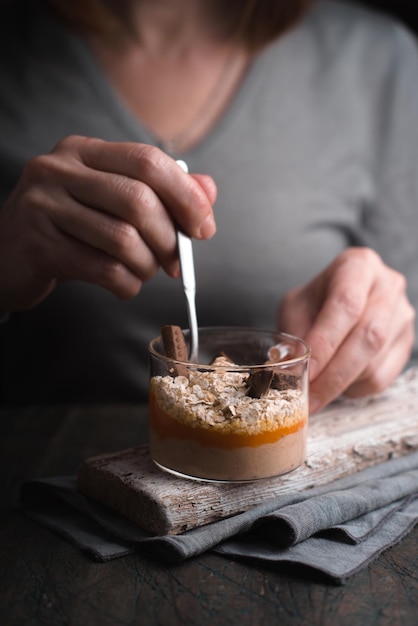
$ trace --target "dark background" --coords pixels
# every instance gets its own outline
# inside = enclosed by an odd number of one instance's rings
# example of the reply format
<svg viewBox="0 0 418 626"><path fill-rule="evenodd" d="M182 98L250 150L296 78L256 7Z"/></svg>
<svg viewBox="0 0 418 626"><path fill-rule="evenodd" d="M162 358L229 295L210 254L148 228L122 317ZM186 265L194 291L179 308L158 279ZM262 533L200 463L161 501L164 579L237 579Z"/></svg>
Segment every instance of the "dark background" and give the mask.
<svg viewBox="0 0 418 626"><path fill-rule="evenodd" d="M418 33L418 17L415 15L417 7L415 0L349 0L356 3L370 6L386 12L396 17L411 29Z"/></svg>

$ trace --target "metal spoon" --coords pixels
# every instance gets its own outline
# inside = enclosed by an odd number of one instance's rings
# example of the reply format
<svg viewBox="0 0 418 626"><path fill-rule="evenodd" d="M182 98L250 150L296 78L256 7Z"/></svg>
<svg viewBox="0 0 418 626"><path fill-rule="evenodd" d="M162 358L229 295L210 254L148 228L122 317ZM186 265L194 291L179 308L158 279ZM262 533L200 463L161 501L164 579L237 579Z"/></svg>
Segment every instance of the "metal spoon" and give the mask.
<svg viewBox="0 0 418 626"><path fill-rule="evenodd" d="M198 358L198 328L195 299L196 290L196 286L194 266L193 251L191 238L186 235L178 228L177 231L177 240L183 288L186 298L188 316L190 333L190 344L189 361L197 363ZM186 172L188 172L188 165L182 160L176 160L177 164Z"/></svg>

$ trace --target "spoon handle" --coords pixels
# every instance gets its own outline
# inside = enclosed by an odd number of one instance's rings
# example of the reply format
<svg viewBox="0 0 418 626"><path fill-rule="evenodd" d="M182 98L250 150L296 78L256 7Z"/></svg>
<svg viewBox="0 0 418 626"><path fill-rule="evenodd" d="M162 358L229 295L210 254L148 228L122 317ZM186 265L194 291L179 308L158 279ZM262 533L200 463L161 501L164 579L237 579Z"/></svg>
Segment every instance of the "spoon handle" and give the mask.
<svg viewBox="0 0 418 626"><path fill-rule="evenodd" d="M198 328L195 299L196 291L196 284L194 266L193 250L191 238L186 235L178 227L177 232L177 241L181 272L181 277L186 300L190 332L190 347L189 362L197 362L198 350ZM185 172L189 172L187 165L184 161L178 160L177 163Z"/></svg>

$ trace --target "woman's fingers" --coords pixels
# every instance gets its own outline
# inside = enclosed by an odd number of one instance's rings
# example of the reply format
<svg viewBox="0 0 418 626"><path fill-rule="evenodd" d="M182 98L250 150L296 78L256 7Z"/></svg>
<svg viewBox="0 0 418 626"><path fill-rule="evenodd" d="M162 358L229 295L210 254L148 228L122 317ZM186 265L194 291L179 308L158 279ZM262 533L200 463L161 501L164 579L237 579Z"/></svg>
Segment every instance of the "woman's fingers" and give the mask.
<svg viewBox="0 0 418 626"><path fill-rule="evenodd" d="M394 319L401 320L402 316L406 320L404 325L400 324L398 334L394 336L392 342L387 342L380 352L378 352L369 360L360 376L343 393L349 397L360 397L366 395L380 392L386 388L402 371L405 365L409 359L414 342L414 335L413 322L415 315L412 306L408 307L408 303L401 303L402 310L398 312L394 310Z"/></svg>
<svg viewBox="0 0 418 626"><path fill-rule="evenodd" d="M114 143L74 136L61 141L51 153L34 158L27 164L17 185L1 211L0 255L5 264L15 269L1 281L2 307L10 309L31 307L47 296L58 280L84 280L102 285L123 299L136 294L143 282L153 277L160 266L172 277L179 276L176 231L178 224L192 236L203 238L212 236L215 230L212 205L216 197L216 187L210 176L186 174L171 157L154 147L130 143Z"/></svg>
<svg viewBox="0 0 418 626"><path fill-rule="evenodd" d="M413 327L414 311L407 298L405 281L402 275L385 265L377 254L369 249L353 248L345 251L323 272L307 286L294 292L286 300L279 319L283 322L292 319L291 329L286 326L282 329L301 335L310 344L312 352L311 367L311 410L316 411L343 393L362 394L375 393L391 382L404 366L412 349L414 334Z"/></svg>
<svg viewBox="0 0 418 626"><path fill-rule="evenodd" d="M198 178L186 174L173 159L157 148L149 145L130 143L104 142L100 140L72 137L65 140L58 145L57 151L76 150L81 161L90 169L122 175L133 181L138 181L148 188L152 189L174 221L180 225L191 237L202 239L212 237L216 229L213 215L211 199L206 194L213 195L214 182L210 186L206 176L203 188Z"/></svg>
<svg viewBox="0 0 418 626"><path fill-rule="evenodd" d="M101 237L99 247L112 254L119 245L120 236L129 236L131 225L137 230L140 239L150 250L153 256L168 274L175 277L179 275L175 229L177 224L176 210L190 216L190 224L196 217L203 218L203 224L195 224L200 236L213 235L212 226L207 231L208 223L203 212L209 207L209 222L213 221L212 205L216 197L216 187L211 177L197 174L192 176L184 173L177 163L156 148L134 144L110 144L97 140L82 140L80 152L84 161L75 161L72 168L60 172L62 183L69 193L83 205L96 209L100 213L107 213L111 218L106 225L109 233L115 228L116 239L106 241L106 237ZM57 215L62 227L68 228L68 232L86 242L94 244L94 239L85 239L87 232L84 225L76 223L75 216L63 211ZM60 144L59 151L73 147L74 137ZM104 171L85 165L85 161L93 164L111 170ZM105 220L101 219L96 226L106 228ZM164 202L164 197L175 203L168 207ZM148 160L144 166L140 159L144 153ZM193 192L187 201L187 189L191 186ZM196 210L199 204L204 196L203 209ZM152 161L155 166L148 171L148 161ZM134 173L142 178L132 178ZM141 275L149 274L146 270ZM138 264L134 262L132 269Z"/></svg>
<svg viewBox="0 0 418 626"><path fill-rule="evenodd" d="M304 287L295 289L285 296L279 308L278 320L279 328L300 336L310 343L312 352L310 370L312 379L318 375L333 357L338 348L357 323L363 312L373 280L374 274L367 265L363 268L363 261L355 256L351 257L344 252L328 267ZM361 276L361 284L357 277Z"/></svg>
<svg viewBox="0 0 418 626"><path fill-rule="evenodd" d="M315 376L315 370L311 382L311 410L317 410L342 394L356 381L360 379L367 368L370 370L371 363L378 367L383 367L384 356L392 344L393 337L391 323L389 316L393 311L392 307L384 306L384 314L379 306L370 306L349 334L336 349L334 353L323 368ZM376 391L370 387L371 378L367 385L367 394ZM377 363L381 358L382 362Z"/></svg>
<svg viewBox="0 0 418 626"><path fill-rule="evenodd" d="M215 202L217 195L217 188L215 183L212 177L207 175L199 174L195 174L191 173L190 176L196 180L205 192L209 201L212 207Z"/></svg>
<svg viewBox="0 0 418 626"><path fill-rule="evenodd" d="M75 240L107 255L125 266L142 281L148 280L157 272L160 264L153 253L151 247L147 244L133 225L113 216L95 211L74 201L68 211L59 215L55 222L58 228L64 233L71 236Z"/></svg>
<svg viewBox="0 0 418 626"><path fill-rule="evenodd" d="M41 249L37 258L38 266L42 270L46 267L45 275L54 275L56 283L71 280L78 280L96 284L110 291L117 297L124 300L135 296L141 289L143 281L138 274L131 271L126 264L97 248L87 244L62 232L58 231L52 235L48 234L39 240Z"/></svg>
<svg viewBox="0 0 418 626"><path fill-rule="evenodd" d="M141 278L146 280L154 275L160 264L170 275L174 275L177 264L176 233L173 223L159 199L150 188L119 175L110 174L77 172L73 177L81 190L76 200L61 190L57 191L55 204L61 207L58 211L53 208L50 212L51 220L63 231L85 243L98 248L124 263ZM88 178L89 183L83 190L82 179Z"/></svg>
<svg viewBox="0 0 418 626"><path fill-rule="evenodd" d="M312 356L310 369L311 379L315 379L335 357L346 338L357 328L355 339L363 340L359 333L358 325L361 319L365 322L364 315L371 302L370 298L375 279L377 256L372 252L365 249L354 254L343 253L336 260L320 277L316 287L317 291L320 295L320 299L315 302L317 308L315 317L309 330L305 336L311 346Z"/></svg>

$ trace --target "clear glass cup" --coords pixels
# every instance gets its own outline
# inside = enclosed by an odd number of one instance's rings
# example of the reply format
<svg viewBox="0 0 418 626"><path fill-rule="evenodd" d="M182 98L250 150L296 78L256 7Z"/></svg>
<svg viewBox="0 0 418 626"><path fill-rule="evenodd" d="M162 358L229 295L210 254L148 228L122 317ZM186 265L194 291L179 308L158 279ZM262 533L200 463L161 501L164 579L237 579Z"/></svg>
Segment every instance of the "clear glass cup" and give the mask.
<svg viewBox="0 0 418 626"><path fill-rule="evenodd" d="M149 405L150 454L154 462L162 469L183 477L216 482L251 481L280 475L296 468L305 461L308 420L308 372L310 348L302 339L283 333L260 329L236 327L206 327L199 330L199 363L191 363L166 356L161 335L152 340L149 346L150 370ZM189 330L183 330L183 335L188 346Z"/></svg>

